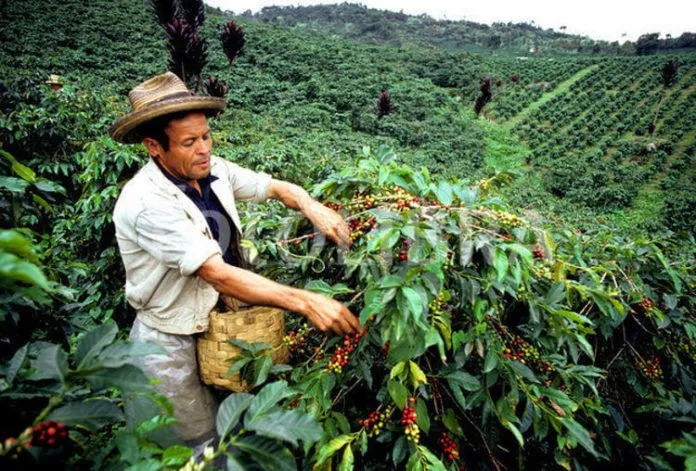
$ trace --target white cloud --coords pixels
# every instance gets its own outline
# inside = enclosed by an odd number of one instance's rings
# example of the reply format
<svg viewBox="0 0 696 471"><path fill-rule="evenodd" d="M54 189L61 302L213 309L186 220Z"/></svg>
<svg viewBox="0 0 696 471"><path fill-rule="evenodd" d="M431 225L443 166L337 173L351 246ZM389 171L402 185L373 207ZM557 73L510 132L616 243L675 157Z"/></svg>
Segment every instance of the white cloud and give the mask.
<svg viewBox="0 0 696 471"><path fill-rule="evenodd" d="M360 2L372 8L400 11L410 14L426 13L434 18L456 20L464 19L487 24L494 22L534 22L538 26L557 30L562 26L567 26L567 32L586 35L594 39L622 40L622 34L626 33L625 39L634 41L641 33L660 32L663 36L668 33L675 37L686 31L696 31L696 2L683 0L589 0L568 2L559 0L516 1L512 0L474 1L429 0L425 2L412 0L365 0ZM204 0L210 5L240 13L248 9L256 12L265 6L276 5L311 5L321 3L341 3L337 0L269 0Z"/></svg>

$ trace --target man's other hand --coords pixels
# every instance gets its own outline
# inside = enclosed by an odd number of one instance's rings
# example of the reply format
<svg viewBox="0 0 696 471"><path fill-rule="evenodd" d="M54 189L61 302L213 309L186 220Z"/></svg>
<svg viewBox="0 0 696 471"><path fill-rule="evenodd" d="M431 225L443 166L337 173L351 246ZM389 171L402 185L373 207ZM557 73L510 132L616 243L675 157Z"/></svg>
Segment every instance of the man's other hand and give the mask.
<svg viewBox="0 0 696 471"><path fill-rule="evenodd" d="M346 251L350 245L350 231L348 226L338 213L315 200L303 189L296 185L283 181L273 179L269 186L268 197L279 200L288 207L302 211L305 215L319 231Z"/></svg>
<svg viewBox="0 0 696 471"><path fill-rule="evenodd" d="M332 331L339 335L344 335L356 332L361 334L365 331L360 325L358 320L342 303L322 295L308 291L304 291L307 304L303 312L310 323L323 332L327 332Z"/></svg>
<svg viewBox="0 0 696 471"><path fill-rule="evenodd" d="M347 250L350 245L350 231L347 224L337 212L314 200L304 211L305 214L317 229L341 248Z"/></svg>

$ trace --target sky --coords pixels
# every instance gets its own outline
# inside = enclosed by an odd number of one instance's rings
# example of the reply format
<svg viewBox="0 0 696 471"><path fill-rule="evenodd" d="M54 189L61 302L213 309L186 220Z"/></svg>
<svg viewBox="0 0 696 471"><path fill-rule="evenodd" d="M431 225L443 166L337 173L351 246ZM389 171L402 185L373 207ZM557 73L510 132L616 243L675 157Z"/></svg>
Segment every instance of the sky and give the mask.
<svg viewBox="0 0 696 471"><path fill-rule="evenodd" d="M534 22L537 26L558 30L562 25L567 27L566 32L609 41L634 41L643 33L661 32L661 38L670 33L674 38L686 31L696 32L696 0L575 0L571 2L560 0L427 0L364 0L359 2L371 8L399 11L416 15L424 13L436 19L465 20L489 24L496 22ZM339 0L204 0L207 4L240 13L248 9L256 12L265 6L278 5L310 5L322 3L343 3Z"/></svg>

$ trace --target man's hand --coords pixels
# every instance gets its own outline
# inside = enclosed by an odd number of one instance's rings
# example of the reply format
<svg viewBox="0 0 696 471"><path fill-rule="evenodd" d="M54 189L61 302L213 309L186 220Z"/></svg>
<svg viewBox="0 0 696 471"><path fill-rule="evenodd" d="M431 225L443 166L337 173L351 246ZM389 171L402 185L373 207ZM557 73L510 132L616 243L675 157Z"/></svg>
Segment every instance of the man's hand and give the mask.
<svg viewBox="0 0 696 471"><path fill-rule="evenodd" d="M350 231L348 226L339 214L335 211L314 200L302 211L317 229L344 250L348 249L350 245Z"/></svg>
<svg viewBox="0 0 696 471"><path fill-rule="evenodd" d="M304 313L310 323L323 332L332 331L339 335L349 334L354 332L363 333L363 329L358 320L344 305L337 301L322 295L307 291L303 291L306 297L307 305Z"/></svg>
<svg viewBox="0 0 696 471"><path fill-rule="evenodd" d="M314 292L292 288L272 281L252 272L226 264L220 255L216 254L208 259L196 272L198 276L211 285L221 294L232 296L246 303L257 305L275 306L304 315L308 321L320 330L326 332L332 331L339 335L355 332L363 333L364 331L356 317L340 302Z"/></svg>
<svg viewBox="0 0 696 471"><path fill-rule="evenodd" d="M275 199L279 200L288 207L302 211L305 215L321 233L337 244L343 249L347 249L350 245L350 232L348 226L338 213L313 199L305 190L298 186L284 181L276 180L272 180L269 189L269 197Z"/></svg>

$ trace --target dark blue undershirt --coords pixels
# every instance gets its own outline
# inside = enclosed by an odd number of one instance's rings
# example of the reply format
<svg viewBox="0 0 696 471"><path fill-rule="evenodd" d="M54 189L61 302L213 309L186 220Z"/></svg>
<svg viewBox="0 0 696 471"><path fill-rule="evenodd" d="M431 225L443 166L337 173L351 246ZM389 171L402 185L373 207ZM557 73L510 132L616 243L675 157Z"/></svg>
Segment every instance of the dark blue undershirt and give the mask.
<svg viewBox="0 0 696 471"><path fill-rule="evenodd" d="M219 178L210 174L204 178L197 180L201 190L201 194L194 188L184 181L170 174L158 161L154 159L158 167L167 178L179 188L198 208L204 216L211 231L213 237L219 244L223 253L223 258L226 263L239 267L243 266L242 256L239 247L239 238L237 229L234 223L211 188L211 183Z"/></svg>

